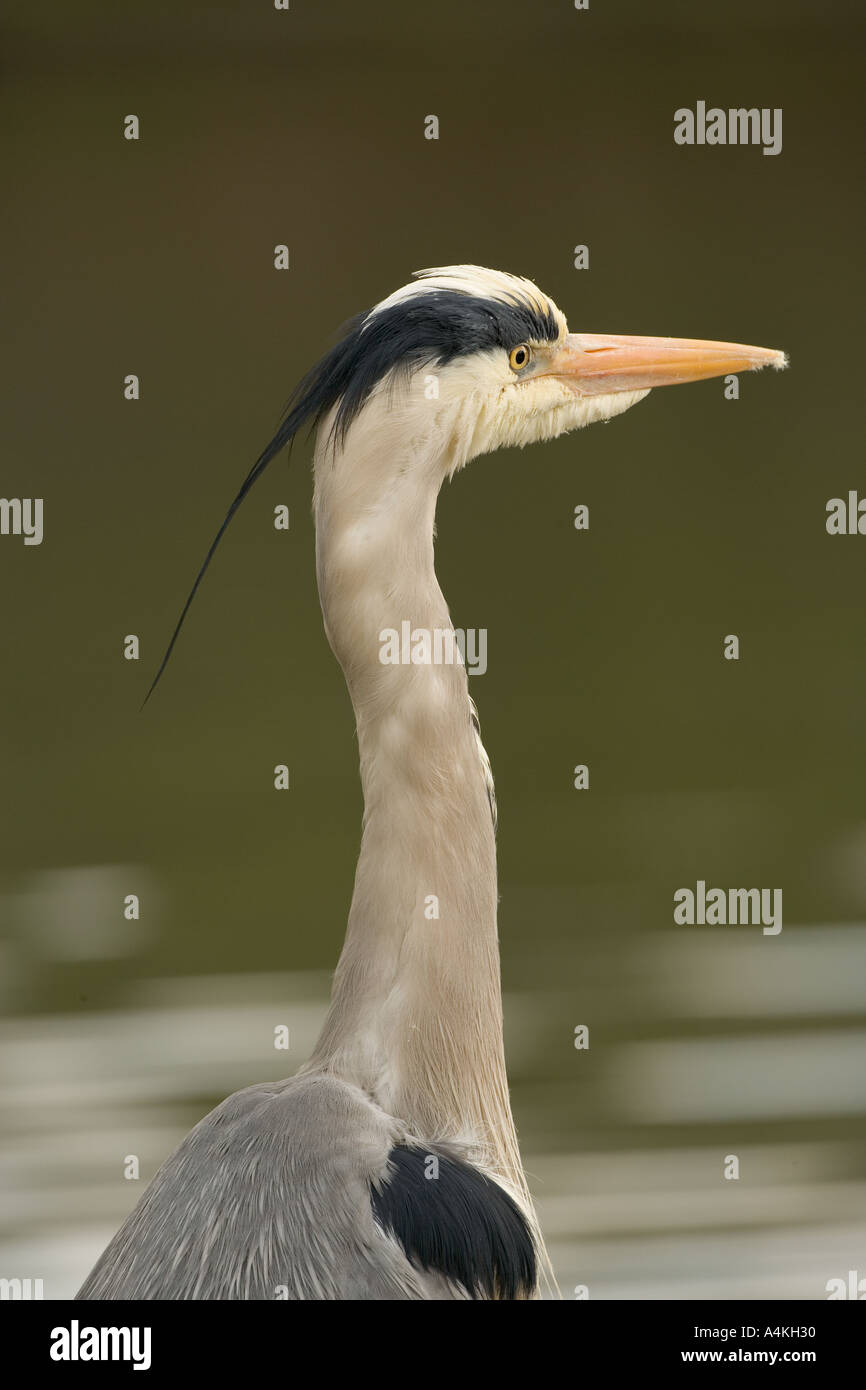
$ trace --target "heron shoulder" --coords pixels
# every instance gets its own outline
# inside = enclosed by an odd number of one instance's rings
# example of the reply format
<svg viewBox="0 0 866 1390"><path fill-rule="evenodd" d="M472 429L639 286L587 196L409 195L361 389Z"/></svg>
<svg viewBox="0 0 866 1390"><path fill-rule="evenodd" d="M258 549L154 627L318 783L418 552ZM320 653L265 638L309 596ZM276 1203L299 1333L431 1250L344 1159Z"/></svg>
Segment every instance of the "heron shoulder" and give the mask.
<svg viewBox="0 0 866 1390"><path fill-rule="evenodd" d="M405 1139L401 1126L356 1086L324 1072L312 1072L282 1082L254 1085L229 1097L201 1120L160 1168L145 1193L103 1253L78 1295L79 1299L262 1300L415 1300L460 1299L469 1296L435 1268L412 1263L394 1230L375 1219L371 1195L387 1179L391 1152Z"/></svg>

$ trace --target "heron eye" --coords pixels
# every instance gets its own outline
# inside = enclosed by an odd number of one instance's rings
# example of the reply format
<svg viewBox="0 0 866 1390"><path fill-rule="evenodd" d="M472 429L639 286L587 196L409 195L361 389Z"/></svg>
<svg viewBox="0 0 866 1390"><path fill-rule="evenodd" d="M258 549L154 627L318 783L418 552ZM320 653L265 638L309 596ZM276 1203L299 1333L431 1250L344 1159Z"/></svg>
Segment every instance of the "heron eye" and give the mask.
<svg viewBox="0 0 866 1390"><path fill-rule="evenodd" d="M530 348L524 343L513 348L509 354L509 364L513 371L520 371L529 363L531 356Z"/></svg>

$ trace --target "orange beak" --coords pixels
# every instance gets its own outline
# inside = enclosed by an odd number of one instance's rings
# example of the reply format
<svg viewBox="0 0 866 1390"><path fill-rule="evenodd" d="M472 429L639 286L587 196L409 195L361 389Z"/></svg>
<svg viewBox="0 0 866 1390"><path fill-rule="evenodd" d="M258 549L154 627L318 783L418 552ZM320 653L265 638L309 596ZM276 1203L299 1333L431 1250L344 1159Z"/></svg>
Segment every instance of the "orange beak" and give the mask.
<svg viewBox="0 0 866 1390"><path fill-rule="evenodd" d="M568 334L555 353L546 375L555 375L581 396L643 390L655 387L689 382L771 366L779 370L787 365L786 355L779 351L753 346L718 341L588 334Z"/></svg>

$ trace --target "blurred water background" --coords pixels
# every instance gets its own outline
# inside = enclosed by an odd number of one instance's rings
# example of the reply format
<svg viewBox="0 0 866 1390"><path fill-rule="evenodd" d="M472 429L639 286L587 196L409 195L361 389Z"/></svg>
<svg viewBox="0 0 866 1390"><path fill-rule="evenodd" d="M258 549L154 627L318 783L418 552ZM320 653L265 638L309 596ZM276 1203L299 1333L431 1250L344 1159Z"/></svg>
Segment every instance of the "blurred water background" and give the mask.
<svg viewBox="0 0 866 1390"><path fill-rule="evenodd" d="M6 7L2 97L11 197L2 232L7 270L3 495L45 498L44 544L0 538L3 823L0 841L0 1277L43 1278L46 1297L69 1296L167 1153L204 1111L236 1087L290 1073L307 1055L321 1019L351 892L361 810L350 704L321 630L314 576L307 445L273 466L237 518L201 593L163 687L143 714L138 709L199 559L291 388L343 320L427 265L469 260L530 274L561 303L574 329L730 338L789 350L791 372L744 378L735 404L716 382L655 395L608 428L476 462L441 496L437 566L456 626L488 629L488 673L471 682L497 781L507 1050L523 1150L564 1295L585 1284L592 1298L824 1298L827 1279L866 1274L866 857L863 538L826 536L825 502L865 483L862 464L861 14L855 4L595 5L582 14L563 4L299 5L284 13L232 3L85 4ZM697 102L784 108L784 152L675 147L673 109ZM674 926L672 893L701 879L715 886L783 888L785 928ZM726 633L741 635L740 662L721 659ZM123 401L126 373L141 375L141 401ZM273 246L290 245L292 270L274 271ZM574 764L590 765L590 791L572 789ZM141 661L122 660L127 633L141 636ZM291 791L275 792L272 768L290 765ZM141 117L140 142L121 138L128 112ZM590 271L572 269L575 244L590 245ZM288 534L271 525L277 503L292 509ZM573 530L576 504L590 505L590 531ZM440 115L440 141L422 139L429 112ZM124 1178L125 1156L139 1156L140 1181ZM127 894L141 898L140 920L124 918ZM290 1028L289 1053L272 1045L279 1024ZM740 1158L740 1180L723 1178L729 1154Z"/></svg>

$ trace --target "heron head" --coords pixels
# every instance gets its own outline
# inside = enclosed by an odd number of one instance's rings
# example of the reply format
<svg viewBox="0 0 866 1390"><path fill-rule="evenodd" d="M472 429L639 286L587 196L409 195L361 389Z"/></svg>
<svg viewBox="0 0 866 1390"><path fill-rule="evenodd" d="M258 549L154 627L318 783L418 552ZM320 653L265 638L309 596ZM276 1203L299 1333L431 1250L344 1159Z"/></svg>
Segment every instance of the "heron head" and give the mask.
<svg viewBox="0 0 866 1390"><path fill-rule="evenodd" d="M718 341L571 333L558 306L529 280L472 265L428 269L353 322L346 337L321 365L312 388L332 397L326 432L332 442L345 444L350 429L366 414L366 427L380 436L387 427L410 450L417 441L431 440L438 445L448 472L476 456L506 446L524 446L622 413L657 387L760 368L786 365L782 352Z"/></svg>
<svg viewBox="0 0 866 1390"><path fill-rule="evenodd" d="M469 264L420 271L413 280L349 323L333 349L309 371L295 390L280 428L250 469L207 552L151 688L152 693L171 654L187 612L228 524L270 462L306 424L320 426L316 459L317 491L324 485L349 508L366 505L374 509L393 496L395 480L419 480L428 491L472 458L505 446L524 446L622 413L654 388L787 363L782 352L726 342L571 333L559 308L529 280Z"/></svg>

